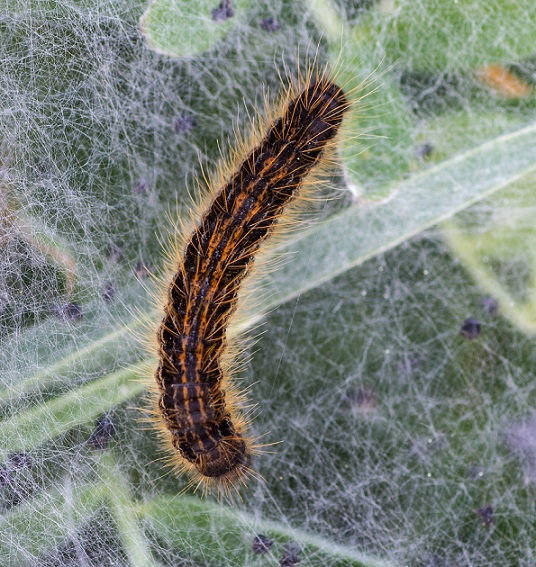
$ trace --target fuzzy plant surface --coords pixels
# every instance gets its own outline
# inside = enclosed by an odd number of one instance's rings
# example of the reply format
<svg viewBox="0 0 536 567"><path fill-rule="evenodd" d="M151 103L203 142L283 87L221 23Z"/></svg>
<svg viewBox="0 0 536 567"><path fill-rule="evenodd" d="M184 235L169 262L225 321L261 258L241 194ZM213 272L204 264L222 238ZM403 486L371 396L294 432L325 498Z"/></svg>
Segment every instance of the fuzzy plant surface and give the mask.
<svg viewBox="0 0 536 567"><path fill-rule="evenodd" d="M330 566L450 566L533 565L536 561L536 98L536 18L533 0L408 0L258 0L152 0L3 0L0 21L0 564L8 566ZM163 317L152 296L165 261L165 243L182 217L187 219L199 178L215 170L239 134L247 137L254 113L276 97L283 77L315 60L340 70L340 80L350 88L361 83L363 98L347 125L331 177L323 183L296 230L270 248L277 262L253 277L258 295L229 333L250 332L237 378L255 407L252 433L268 446L253 462L257 475L231 499L183 492L189 481L169 473L155 432L146 421L154 361L144 346Z"/></svg>

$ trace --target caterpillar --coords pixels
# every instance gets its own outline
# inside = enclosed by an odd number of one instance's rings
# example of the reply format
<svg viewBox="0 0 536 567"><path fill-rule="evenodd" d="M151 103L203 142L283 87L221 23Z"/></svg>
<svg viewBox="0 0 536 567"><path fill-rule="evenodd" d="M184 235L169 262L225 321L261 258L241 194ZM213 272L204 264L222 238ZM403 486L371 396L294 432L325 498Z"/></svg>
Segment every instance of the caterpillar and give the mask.
<svg viewBox="0 0 536 567"><path fill-rule="evenodd" d="M228 348L227 330L230 319L236 310L241 284L251 270L260 245L274 230L285 208L294 198L306 178L332 145L350 103L345 94L325 72L309 73L301 88L290 87L279 117L269 123L261 140L246 151L218 190L211 189L212 198L187 241L182 254L175 261L174 274L167 287L163 318L157 332L158 366L155 373L156 388L155 407L160 430L172 455L170 459L178 473L189 472L192 479L188 486L202 485L205 490L215 487L221 493L228 493L252 475L252 457L259 447L247 435L248 419L237 409L241 396L230 381L226 359Z"/></svg>

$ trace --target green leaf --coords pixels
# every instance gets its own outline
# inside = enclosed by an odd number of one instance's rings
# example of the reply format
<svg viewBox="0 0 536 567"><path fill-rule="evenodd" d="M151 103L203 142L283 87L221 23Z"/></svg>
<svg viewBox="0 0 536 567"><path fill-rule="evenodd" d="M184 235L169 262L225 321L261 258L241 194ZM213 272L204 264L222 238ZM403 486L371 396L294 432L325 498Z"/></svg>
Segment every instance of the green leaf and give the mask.
<svg viewBox="0 0 536 567"><path fill-rule="evenodd" d="M147 311L147 295L139 282L136 281L121 288L114 306L101 301L81 305L82 320L66 321L56 318L51 318L20 333L12 340L5 340L0 355L1 363L5 368L0 396L0 407L4 410L14 407L17 400L36 397L68 386L73 388L90 379L110 372L139 360L145 351L143 347L143 318L132 320L134 305L141 311Z"/></svg>
<svg viewBox="0 0 536 567"><path fill-rule="evenodd" d="M129 489L128 480L119 466L117 457L111 449L94 458L94 467L100 482L77 478L75 483L70 476L65 475L63 484L50 488L44 493L11 510L0 518L0 558L3 564L29 564L71 539L91 521L96 514L107 506L115 522L121 540L132 567L154 567L158 564L153 558L148 544L135 513L135 506Z"/></svg>
<svg viewBox="0 0 536 567"><path fill-rule="evenodd" d="M356 95L360 100L356 101L356 109L350 112L343 126L343 132L340 152L345 176L349 189L359 200L374 201L385 199L396 190L396 185L407 171L410 162L415 152L414 139L414 120L407 101L393 79L387 75L380 76L365 83L362 88L357 88ZM345 39L345 47L341 54L334 54L341 69L337 76L338 83L345 86L347 92L358 86L363 75L374 77L379 71L370 65L374 62L358 43ZM358 76L355 71L355 59L367 61L367 67L360 66Z"/></svg>
<svg viewBox="0 0 536 567"><path fill-rule="evenodd" d="M100 484L87 482L75 484L67 478L62 486L52 488L47 492L16 507L0 517L0 560L3 565L31 565L38 558L67 540L96 514L103 505L103 491Z"/></svg>
<svg viewBox="0 0 536 567"><path fill-rule="evenodd" d="M536 170L533 150L536 144L536 123L522 129L496 138L459 154L399 184L391 199L378 205L353 206L308 231L295 240L276 249L277 254L294 253L293 258L275 272L264 277L261 285L269 299L254 316L254 320L259 320L264 312L328 281L373 257L403 242Z"/></svg>
<svg viewBox="0 0 536 567"><path fill-rule="evenodd" d="M98 461L100 478L104 487L103 491L118 529L119 535L132 567L155 567L160 564L154 560L149 544L135 514L135 504L133 500L127 477L119 465L120 459L113 450L108 450Z"/></svg>
<svg viewBox="0 0 536 567"><path fill-rule="evenodd" d="M477 0L459 0L448 2L441 0L427 0L416 2L396 0L377 2L366 17L359 21L358 27L363 35L375 42L390 62L395 62L413 72L468 71L493 62L503 63L520 60L536 53L536 4L531 0L495 0L484 2Z"/></svg>
<svg viewBox="0 0 536 567"><path fill-rule="evenodd" d="M285 555L285 544L294 543L299 546L298 556L302 563L312 566L325 567L389 567L393 564L360 552L348 546L340 545L319 536L278 523L256 518L250 514L228 507L217 505L207 500L202 501L197 498L185 497L176 498L163 496L145 502L139 506L139 514L152 529L159 539L170 542L187 556L203 561L206 557L210 557L213 562L228 565L265 565L268 561L275 562ZM258 533L267 536L274 540L274 544L265 557L258 557L252 550L252 542Z"/></svg>
<svg viewBox="0 0 536 567"><path fill-rule="evenodd" d="M135 333L141 325L138 321L125 326L121 327L99 338L88 341L87 346L77 349L71 348L71 352L64 357L47 365L41 370L22 380L10 387L0 390L0 405L9 404L22 397L31 394L41 392L54 387L66 384L73 380L73 376L77 376L83 373L87 375L102 372L109 365L118 362L119 349L131 349L135 347L138 339ZM115 348L109 348L111 344Z"/></svg>
<svg viewBox="0 0 536 567"><path fill-rule="evenodd" d="M507 188L494 198L493 202L484 203L490 212L486 215L477 215L476 220L471 218L472 209L468 211L460 218L452 219L442 225L446 240L456 255L464 264L478 286L484 290L498 302L500 312L526 334L536 334L536 226L534 220L534 213L536 209L536 177L529 176Z"/></svg>
<svg viewBox="0 0 536 567"><path fill-rule="evenodd" d="M316 0L309 3L315 22L329 43L330 62L336 73L336 80L353 99L355 107L345 120L342 137L341 153L346 181L349 189L358 198L368 200L380 200L386 198L393 190L392 186L406 172L414 150L413 140L414 120L407 101L394 77L382 70L382 58L378 55L375 41L363 41L361 30L347 28L330 1Z"/></svg>
<svg viewBox="0 0 536 567"><path fill-rule="evenodd" d="M145 386L138 378L142 365L134 365L127 368L93 381L66 394L50 400L36 407L20 413L0 423L0 437L2 441L0 449L0 462L5 460L11 453L19 451L29 451L77 426L91 422L99 415L143 392Z"/></svg>
<svg viewBox="0 0 536 567"><path fill-rule="evenodd" d="M141 30L151 48L159 52L178 57L190 57L199 54L212 48L228 34L234 31L238 33L238 26L252 0L235 0L232 4L234 15L225 19L216 17L214 10L218 10L218 3L213 0L200 0L193 2L186 0L152 0L141 20Z"/></svg>

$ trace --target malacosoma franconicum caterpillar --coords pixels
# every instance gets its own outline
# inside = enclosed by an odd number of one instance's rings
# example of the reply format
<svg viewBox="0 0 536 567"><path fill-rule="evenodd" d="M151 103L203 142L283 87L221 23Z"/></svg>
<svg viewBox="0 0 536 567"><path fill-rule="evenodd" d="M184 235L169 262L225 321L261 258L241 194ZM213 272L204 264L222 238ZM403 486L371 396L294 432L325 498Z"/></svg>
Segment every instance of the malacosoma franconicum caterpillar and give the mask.
<svg viewBox="0 0 536 567"><path fill-rule="evenodd" d="M155 411L160 422L160 429L173 455L171 461L177 470L190 472L194 483L206 487L216 486L220 493L226 493L251 475L251 457L256 447L247 434L247 420L237 409L238 395L231 384L223 358L227 349L227 329L230 318L237 308L239 287L250 270L260 244L273 230L285 208L293 199L306 177L333 144L349 103L342 89L333 82L326 72L308 74L301 87L289 89L279 117L268 123L264 136L247 150L219 189L211 190L212 200L202 213L199 223L188 239L183 253L175 262L175 273L168 285L163 320L157 332L159 364L155 374L157 390Z"/></svg>

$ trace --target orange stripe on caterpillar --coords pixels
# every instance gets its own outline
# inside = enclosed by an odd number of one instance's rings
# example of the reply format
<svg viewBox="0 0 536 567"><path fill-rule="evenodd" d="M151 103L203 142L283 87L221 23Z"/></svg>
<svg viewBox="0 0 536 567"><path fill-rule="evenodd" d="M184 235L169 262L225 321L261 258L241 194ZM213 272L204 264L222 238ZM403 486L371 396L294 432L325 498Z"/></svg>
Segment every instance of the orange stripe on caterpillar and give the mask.
<svg viewBox="0 0 536 567"><path fill-rule="evenodd" d="M308 174L322 158L327 147L332 144L349 104L341 88L323 75L310 78L299 94L289 100L280 117L271 123L260 143L249 152L217 192L188 240L168 288L163 320L157 332L159 363L155 375L158 394L156 413L162 418L161 429L174 454L172 461L176 468L192 474L192 482L207 488L215 485L220 493L227 493L252 475L251 460L256 447L247 434L247 421L237 408L238 395L229 381L222 359L227 348L227 329L230 318L236 310L241 283L251 269L256 253L264 239L272 232L287 205L291 202Z"/></svg>

